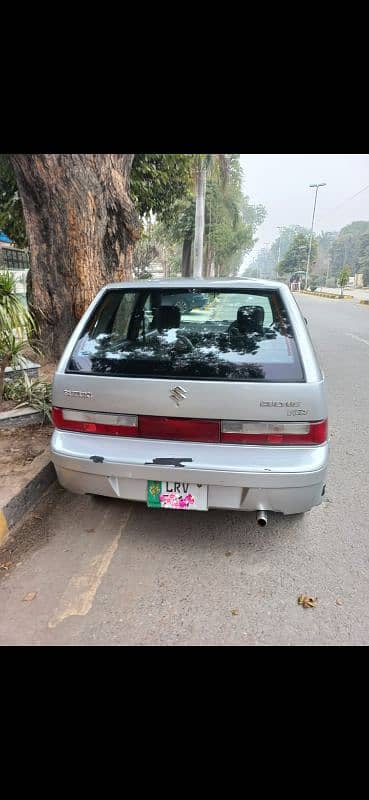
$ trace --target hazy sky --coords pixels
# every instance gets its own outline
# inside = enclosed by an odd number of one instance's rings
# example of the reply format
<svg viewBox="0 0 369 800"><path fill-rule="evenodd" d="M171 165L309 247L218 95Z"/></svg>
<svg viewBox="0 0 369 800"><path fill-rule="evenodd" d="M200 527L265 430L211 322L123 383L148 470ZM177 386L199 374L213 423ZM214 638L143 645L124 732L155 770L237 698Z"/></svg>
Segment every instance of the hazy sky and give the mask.
<svg viewBox="0 0 369 800"><path fill-rule="evenodd" d="M309 188L309 184L326 182L327 186L319 190L315 228L316 232L337 230L355 220L369 220L369 154L241 154L241 160L245 181L244 188L252 203L264 205L267 211L266 221L257 231L258 243L245 263L249 263L260 248L273 241L279 236L278 227L296 224L310 228L312 217L314 197L314 190ZM364 192L354 199L348 199L365 187L368 187Z"/></svg>

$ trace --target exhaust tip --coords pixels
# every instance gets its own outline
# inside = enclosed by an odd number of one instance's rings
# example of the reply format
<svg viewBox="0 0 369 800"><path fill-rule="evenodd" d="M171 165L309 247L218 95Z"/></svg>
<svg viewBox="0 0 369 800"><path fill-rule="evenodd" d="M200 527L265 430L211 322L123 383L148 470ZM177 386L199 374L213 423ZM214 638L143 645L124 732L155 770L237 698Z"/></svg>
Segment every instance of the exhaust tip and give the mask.
<svg viewBox="0 0 369 800"><path fill-rule="evenodd" d="M268 520L267 513L263 511L258 511L256 517L257 523L259 527L266 527L268 523Z"/></svg>

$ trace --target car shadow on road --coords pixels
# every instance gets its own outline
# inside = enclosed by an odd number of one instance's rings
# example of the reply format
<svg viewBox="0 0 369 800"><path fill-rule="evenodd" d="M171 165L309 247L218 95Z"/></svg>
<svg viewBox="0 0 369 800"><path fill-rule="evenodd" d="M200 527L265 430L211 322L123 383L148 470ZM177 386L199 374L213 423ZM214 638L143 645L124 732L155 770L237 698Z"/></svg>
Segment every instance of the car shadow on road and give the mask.
<svg viewBox="0 0 369 800"><path fill-rule="evenodd" d="M97 496L82 496L71 494L55 483L33 510L12 533L1 551L1 561L9 565L9 570L0 570L0 578L8 577L16 563L29 554L47 546L50 540L69 529L78 541L91 532L86 530L87 520L104 518L103 537L105 528L106 539L116 528L120 507L123 519L129 505L129 518L118 547L121 551L127 545L137 547L142 553L145 549L153 557L167 551L173 561L179 553L190 552L193 556L215 554L229 557L235 553L249 555L254 552L270 554L271 550L284 552L286 547L300 547L304 544L309 526L309 514L286 517L271 512L268 516L268 527L262 528L256 524L255 512L211 510L207 512L161 510L149 509L142 503Z"/></svg>
<svg viewBox="0 0 369 800"><path fill-rule="evenodd" d="M126 540L136 538L141 547L146 543L152 548L155 543L160 548L172 548L177 545L182 548L186 544L194 550L228 551L233 548L244 551L261 550L288 546L306 536L306 532L309 525L309 514L285 516L281 514L269 513L267 527L261 527L257 525L255 512L239 511L227 511L212 509L207 512L162 510L149 509L142 503L132 502L130 517L121 542L122 547ZM108 508L110 504L122 503L122 511L128 501L94 496L90 502Z"/></svg>

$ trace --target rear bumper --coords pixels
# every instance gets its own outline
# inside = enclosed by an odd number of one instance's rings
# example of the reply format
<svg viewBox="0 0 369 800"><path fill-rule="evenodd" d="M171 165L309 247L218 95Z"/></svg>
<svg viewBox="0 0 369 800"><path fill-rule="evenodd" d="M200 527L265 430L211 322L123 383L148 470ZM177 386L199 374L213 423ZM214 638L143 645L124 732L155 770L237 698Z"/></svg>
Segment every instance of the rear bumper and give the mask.
<svg viewBox="0 0 369 800"><path fill-rule="evenodd" d="M73 433L55 430L52 439L51 449L53 462L61 485L73 492L80 494L89 493L146 502L148 480L173 481L204 484L208 486L208 508L276 511L285 514L303 513L321 502L326 479L329 451L329 445L314 447L251 447L246 446L202 444L119 438ZM182 467L160 466L152 464L153 459L169 457L181 459L192 458L192 463ZM96 463L90 459L97 456L102 460Z"/></svg>

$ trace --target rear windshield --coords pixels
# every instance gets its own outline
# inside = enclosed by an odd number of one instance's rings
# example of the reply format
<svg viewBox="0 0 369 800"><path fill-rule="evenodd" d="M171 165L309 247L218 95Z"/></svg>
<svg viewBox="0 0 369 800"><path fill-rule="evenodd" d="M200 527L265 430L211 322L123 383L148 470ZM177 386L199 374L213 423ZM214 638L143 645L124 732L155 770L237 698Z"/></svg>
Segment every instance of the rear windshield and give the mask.
<svg viewBox="0 0 369 800"><path fill-rule="evenodd" d="M302 382L304 377L292 329L279 292L271 290L179 290L153 289L126 290L116 289L108 291L92 315L74 350L68 366L67 372L111 376L202 380L284 382Z"/></svg>

